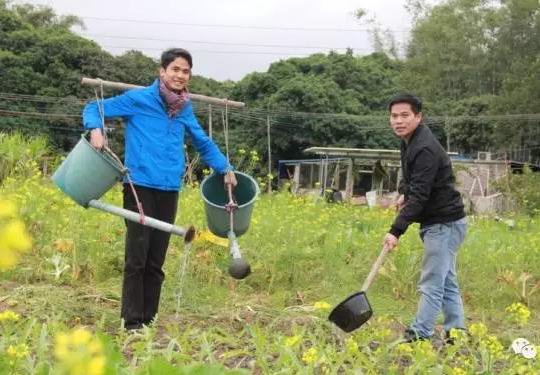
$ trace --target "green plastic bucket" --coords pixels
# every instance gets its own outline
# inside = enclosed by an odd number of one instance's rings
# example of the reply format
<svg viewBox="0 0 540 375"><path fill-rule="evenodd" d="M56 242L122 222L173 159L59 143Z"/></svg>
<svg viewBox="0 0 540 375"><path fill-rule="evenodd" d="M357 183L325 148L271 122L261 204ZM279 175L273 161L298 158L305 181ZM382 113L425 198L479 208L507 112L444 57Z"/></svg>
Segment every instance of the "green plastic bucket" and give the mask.
<svg viewBox="0 0 540 375"><path fill-rule="evenodd" d="M224 186L224 182L223 175L213 174L203 180L201 184L201 194L205 204L205 210L207 222L210 231L218 237L227 238L230 224L229 214L225 209L225 205L229 202L227 191ZM259 188L255 180L247 174L235 171L236 178L238 183L233 192L234 197L238 206L234 212L234 226L233 231L238 238L248 230L255 200L259 192Z"/></svg>
<svg viewBox="0 0 540 375"><path fill-rule="evenodd" d="M83 135L80 140L54 173L52 177L53 182L67 195L82 206L88 207L89 200L98 199L104 194L117 182L123 179L125 169L122 165L106 152L100 152L93 148Z"/></svg>

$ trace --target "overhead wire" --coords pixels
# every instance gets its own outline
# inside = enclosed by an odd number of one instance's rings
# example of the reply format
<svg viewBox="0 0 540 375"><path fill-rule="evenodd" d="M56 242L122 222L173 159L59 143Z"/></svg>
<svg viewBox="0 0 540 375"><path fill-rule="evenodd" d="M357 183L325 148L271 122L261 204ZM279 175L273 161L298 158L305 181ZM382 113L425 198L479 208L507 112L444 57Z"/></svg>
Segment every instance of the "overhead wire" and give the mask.
<svg viewBox="0 0 540 375"><path fill-rule="evenodd" d="M0 110L0 115L6 115L21 116L36 117L59 118L80 118L83 116L79 115L60 114L54 113L42 113L38 112L18 111Z"/></svg>
<svg viewBox="0 0 540 375"><path fill-rule="evenodd" d="M243 121L257 124L257 128L262 130L266 123L268 115L272 116L271 121L271 130L289 133L293 131L303 131L310 132L314 130L305 120L317 119L338 122L345 121L355 128L355 134L363 134L388 130L388 117L384 115L361 115L338 113L327 113L272 110L260 107L258 108L229 108L232 123L231 132L238 134L245 134L254 130L250 128L243 130L234 126L234 122ZM1 92L0 97L0 117L25 117L48 120L61 119L81 119L82 105L91 99L86 100L70 97L56 97L7 93ZM512 115L473 116L464 116L446 117L440 116L426 117L424 123L432 128L452 126L454 121L500 121L504 120L521 121L540 120L540 114L514 114ZM208 115L210 107L194 104L194 111L197 116ZM75 112L67 111L58 114L58 105L73 105ZM33 109L26 107L25 102L40 106ZM220 113L221 109L211 106L212 113ZM7 107L1 101L6 101L13 104ZM41 126L47 127L47 123ZM54 104L54 108L50 108Z"/></svg>
<svg viewBox="0 0 540 375"><path fill-rule="evenodd" d="M193 23L177 22L161 20L111 18L91 16L79 16L79 18L90 20L104 21L109 22L118 22L144 24L175 25L173 26L192 27L217 28L244 29L260 30L283 31L324 32L372 32L372 29L368 28L324 28L320 27L316 28L312 27L299 27L277 26L246 25L232 24L215 24ZM387 29L391 32L408 33L410 29Z"/></svg>
<svg viewBox="0 0 540 375"><path fill-rule="evenodd" d="M220 54L243 55L270 55L274 56L278 55L287 56L308 56L312 54L307 53L296 53L277 51L248 51L214 50L210 50L190 49L190 53L199 53ZM163 47L154 47L132 46L117 46L107 45L103 44L102 47L112 49L137 50L159 51L163 51Z"/></svg>
<svg viewBox="0 0 540 375"><path fill-rule="evenodd" d="M297 111L286 111L270 110L265 107L258 107L238 108L230 107L229 110L232 114L236 112L247 114L265 116L269 115L294 118L316 118L321 119L325 118L349 120L382 120L387 121L388 116L384 115L370 115L339 113L311 112ZM428 118L434 121L444 122L447 121L451 123L454 121L463 120L480 121L485 120L489 121L518 120L540 120L540 113L534 114L506 114L502 115L452 116L429 116ZM59 97L17 94L0 92L0 100L49 103L59 104L60 102L82 106L94 98L82 99L67 97ZM200 106L207 111L207 106L194 103L195 110ZM219 111L220 109L212 107L212 111Z"/></svg>
<svg viewBox="0 0 540 375"><path fill-rule="evenodd" d="M216 45L231 46L253 47L276 48L286 48L309 49L345 50L350 49L358 51L373 51L370 49L362 48L351 46L343 46L339 47L333 46L324 46L310 45L312 46L300 45L274 44L254 43L244 43L215 41L193 40L169 39L146 37L115 35L108 35L88 33L83 33L79 35L94 37L112 39L142 40L147 41L172 42L179 43L190 43Z"/></svg>

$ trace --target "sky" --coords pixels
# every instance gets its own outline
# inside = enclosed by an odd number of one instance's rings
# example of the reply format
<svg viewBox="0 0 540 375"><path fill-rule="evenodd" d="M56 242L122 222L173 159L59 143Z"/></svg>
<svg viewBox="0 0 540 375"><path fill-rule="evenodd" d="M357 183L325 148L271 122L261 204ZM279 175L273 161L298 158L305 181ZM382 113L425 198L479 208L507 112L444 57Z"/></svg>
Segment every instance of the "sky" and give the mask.
<svg viewBox="0 0 540 375"><path fill-rule="evenodd" d="M235 81L254 71L265 72L272 62L288 58L333 50L344 52L347 47L351 47L356 55L364 55L374 52L369 23L358 21L354 14L359 7L367 11L367 18L374 19L381 29L389 29L400 47L405 45L411 25L411 17L405 9L405 0L265 0L197 0L193 1L163 0L140 1L117 0L15 0L14 3L27 3L50 6L60 15L76 15L82 18L86 26L85 30L74 28L75 32L95 41L112 54L117 55L131 49L136 49L151 57L158 58L163 50L172 47L181 47L191 51L194 61L193 73L221 81L229 79Z"/></svg>

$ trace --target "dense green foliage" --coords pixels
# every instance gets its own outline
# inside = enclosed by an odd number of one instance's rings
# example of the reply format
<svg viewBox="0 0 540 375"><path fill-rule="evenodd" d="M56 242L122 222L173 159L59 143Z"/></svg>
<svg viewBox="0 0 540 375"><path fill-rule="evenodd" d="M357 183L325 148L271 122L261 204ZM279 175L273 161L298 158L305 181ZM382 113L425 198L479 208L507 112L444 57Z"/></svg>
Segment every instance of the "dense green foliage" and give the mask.
<svg viewBox="0 0 540 375"><path fill-rule="evenodd" d="M540 173L532 171L529 167L525 166L521 173L511 175L504 179L498 182L498 189L511 197L515 206L526 214L533 215L540 213L540 191L538 187L540 186Z"/></svg>
<svg viewBox="0 0 540 375"><path fill-rule="evenodd" d="M195 75L191 84L191 92L246 101L248 111L229 111L232 147L256 148L266 159L266 116L270 112L273 160L302 157L302 149L309 146L341 146L375 148L395 147L397 143L387 126L385 106L390 95L401 90L412 90L424 98L427 113L437 117L431 123L442 143L451 145L451 151L469 152L533 147L540 134L538 117L484 118L478 116L540 113L540 6L537 0L445 0L434 6L427 6L423 0L410 0L412 36L403 58L393 48L387 53L379 46L379 52L365 56L355 56L350 49L345 53L316 54L303 58L292 58L272 63L267 72L251 73L238 82L220 82ZM135 50L113 57L95 43L73 33L69 28L82 22L74 16L57 16L51 8L26 5L9 5L3 0L0 4L0 92L66 98L62 100L21 97L10 98L0 95L0 110L39 113L32 116L2 112L0 127L40 129L53 133L56 146L69 149L80 133L80 114L84 100L95 97L94 91L79 84L80 77L87 76L147 85L155 78L158 63ZM223 110L213 107L213 124L217 141L223 145ZM207 126L209 107L200 104L196 109L201 123ZM536 148L532 158L540 157ZM323 113L334 113L338 116L328 116ZM114 137L121 140L121 131Z"/></svg>
<svg viewBox="0 0 540 375"><path fill-rule="evenodd" d="M125 224L120 218L76 205L38 171L39 152L24 175L8 176L0 186L0 374L226 374L222 366L245 373L268 374L341 374L359 371L365 374L539 374L540 361L526 359L507 349L516 337L525 337L536 346L540 341L539 293L540 241L538 216L512 216L513 224L469 215L469 232L460 250L458 270L471 337L458 336L456 345L442 345L440 324L433 340L410 345L398 343L403 329L413 318L418 297L416 287L423 253L416 225L402 237L397 251L390 254L368 294L376 315L366 325L352 334L344 334L326 320L330 308L351 293L357 291L376 257L383 236L395 214L393 210L329 203L315 197L297 197L285 191L262 195L255 204L249 231L238 239L244 255L252 265L253 274L239 282L227 274L228 249L211 238L201 236L186 250L180 237L172 237L165 267L166 276L159 315L155 324L143 331L128 333L120 329L119 308L124 251ZM193 224L200 230L205 230L205 214L198 186L187 186L181 195L177 225ZM102 199L121 206L121 190L117 186ZM31 245L14 229L23 223L32 239ZM185 276L181 269L188 259ZM17 260L7 258L15 251Z"/></svg>

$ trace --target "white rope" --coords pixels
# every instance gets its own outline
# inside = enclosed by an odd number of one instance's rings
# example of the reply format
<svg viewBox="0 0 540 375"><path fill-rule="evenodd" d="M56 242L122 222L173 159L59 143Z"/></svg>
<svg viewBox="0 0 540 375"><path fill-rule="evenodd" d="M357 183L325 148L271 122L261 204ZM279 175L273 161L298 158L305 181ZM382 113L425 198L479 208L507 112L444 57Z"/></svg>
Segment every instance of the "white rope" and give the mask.
<svg viewBox="0 0 540 375"><path fill-rule="evenodd" d="M103 131L102 132L104 139L104 143L102 152L106 152L110 156L117 161L122 168L123 173L125 173L129 185L136 202L137 207L140 217L139 223L143 225L145 221L145 217L142 203L139 199L138 195L133 184L129 171L125 166L120 159L108 146L108 141L106 128L105 124L104 105L104 98L103 81L99 78L100 86L100 97L99 97L96 89L94 89L98 111L101 121Z"/></svg>
<svg viewBox="0 0 540 375"><path fill-rule="evenodd" d="M100 94L98 97L98 93L96 88L94 88L94 91L97 105L102 127L102 131L104 138L104 144L106 147L108 143L106 127L105 123L104 106L104 97L103 82L100 78L99 80L100 84Z"/></svg>

